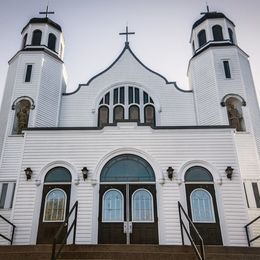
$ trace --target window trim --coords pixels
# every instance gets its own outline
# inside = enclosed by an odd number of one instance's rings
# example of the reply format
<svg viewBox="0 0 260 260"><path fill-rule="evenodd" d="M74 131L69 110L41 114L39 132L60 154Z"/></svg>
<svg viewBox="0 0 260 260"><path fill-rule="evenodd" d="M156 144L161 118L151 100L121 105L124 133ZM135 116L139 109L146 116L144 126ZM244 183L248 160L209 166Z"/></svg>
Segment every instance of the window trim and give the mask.
<svg viewBox="0 0 260 260"><path fill-rule="evenodd" d="M54 188L52 189L47 193L45 197L44 208L43 220L41 220L45 223L55 222L56 223L60 222L64 222L65 218L66 218L67 202L67 196L66 192L62 189L58 188ZM50 193L56 190L57 190L62 191L65 196L64 208L63 219L61 220L45 220L46 210L47 203L47 199Z"/></svg>
<svg viewBox="0 0 260 260"><path fill-rule="evenodd" d="M194 189L191 193L190 196L189 200L190 198L190 205L191 209L192 221L194 223L216 223L215 211L214 209L213 200L211 195L210 192L209 193L206 189L200 188L196 188L198 189ZM213 217L213 220L211 221L200 221L194 220L193 208L192 195L195 192L199 190L201 190L205 192L209 195L211 204L211 208Z"/></svg>
<svg viewBox="0 0 260 260"><path fill-rule="evenodd" d="M124 213L125 209L124 204L124 197L123 193L119 190L114 188L112 188L108 190L103 194L102 201L102 223L120 223L124 222ZM105 206L104 208L105 204L105 196L106 196L108 192L111 192L109 191L114 191L118 192L121 196L121 217L120 215L121 219L119 220L105 220L104 218Z"/></svg>
<svg viewBox="0 0 260 260"><path fill-rule="evenodd" d="M131 202L131 210L132 222L135 223L154 223L154 199L152 193L148 190L144 188L140 188L140 189L135 190L133 194L132 193ZM147 192L150 196L151 200L151 208L152 220L134 220L134 197L137 192L140 192L138 191L143 191Z"/></svg>

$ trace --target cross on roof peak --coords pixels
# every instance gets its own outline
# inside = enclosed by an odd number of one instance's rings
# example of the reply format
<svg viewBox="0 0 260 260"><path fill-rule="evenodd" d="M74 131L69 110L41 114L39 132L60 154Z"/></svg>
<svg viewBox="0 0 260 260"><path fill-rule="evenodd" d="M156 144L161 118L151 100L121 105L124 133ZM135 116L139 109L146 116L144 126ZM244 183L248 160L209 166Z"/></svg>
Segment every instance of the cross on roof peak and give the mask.
<svg viewBox="0 0 260 260"><path fill-rule="evenodd" d="M53 11L49 11L49 8L47 4L46 11L42 12L39 12L39 14L45 14L46 16L46 18L48 18L48 14L52 14L56 13Z"/></svg>
<svg viewBox="0 0 260 260"><path fill-rule="evenodd" d="M122 33L119 33L119 35L126 35L126 39L125 43L129 43L128 39L128 35L135 34L135 32L128 32L128 26L126 26L126 32Z"/></svg>
<svg viewBox="0 0 260 260"><path fill-rule="evenodd" d="M206 1L206 12L201 12L200 14L202 15L212 13L210 14L215 13L217 12L213 11L215 12L210 11L210 9L208 4Z"/></svg>

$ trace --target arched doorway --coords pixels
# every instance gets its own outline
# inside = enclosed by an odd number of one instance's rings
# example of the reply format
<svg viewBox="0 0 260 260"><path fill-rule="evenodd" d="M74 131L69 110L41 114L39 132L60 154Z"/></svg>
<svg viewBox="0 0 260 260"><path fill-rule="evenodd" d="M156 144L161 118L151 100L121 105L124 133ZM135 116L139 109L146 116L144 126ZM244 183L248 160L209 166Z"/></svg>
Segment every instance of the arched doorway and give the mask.
<svg viewBox="0 0 260 260"><path fill-rule="evenodd" d="M42 195L42 199L38 230L37 243L42 244L47 244L52 243L55 235L62 223L65 219L69 211L70 200L71 186L71 174L69 170L63 167L56 167L47 172L44 181L44 185ZM64 228L63 232L66 233L66 228Z"/></svg>
<svg viewBox="0 0 260 260"><path fill-rule="evenodd" d="M155 174L149 163L140 157L132 154L123 154L112 159L106 164L102 170L100 180L99 218L98 239L98 243L103 244L109 244L113 243L120 244L158 244L158 223L156 199Z"/></svg>
<svg viewBox="0 0 260 260"><path fill-rule="evenodd" d="M213 178L210 172L206 168L198 166L195 166L188 169L185 175L185 183L188 213L195 226L202 237L206 245L222 245L222 238L220 226L217 206L216 201L215 191L213 182ZM194 233L193 229L191 229L191 234L195 242L199 243L197 236Z"/></svg>

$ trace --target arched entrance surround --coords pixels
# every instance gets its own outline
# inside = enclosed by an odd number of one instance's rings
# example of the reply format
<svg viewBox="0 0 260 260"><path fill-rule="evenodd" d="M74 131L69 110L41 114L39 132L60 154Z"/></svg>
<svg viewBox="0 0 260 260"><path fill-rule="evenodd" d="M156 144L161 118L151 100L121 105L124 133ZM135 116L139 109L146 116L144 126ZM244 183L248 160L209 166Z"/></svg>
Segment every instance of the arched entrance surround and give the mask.
<svg viewBox="0 0 260 260"><path fill-rule="evenodd" d="M99 175L96 171L96 176L98 184L97 190L100 186L100 192L96 196L96 200L99 201L99 207L97 210L97 218L99 222L95 223L98 231L96 235L98 238L98 243L158 243L157 203L156 194L156 179L162 179L161 171L156 167L151 167L150 161L144 159L145 155L134 149L127 149L127 152L124 152L120 149L106 156L105 160L101 161L97 168L100 170ZM113 202L113 200L118 202L114 208L115 213L109 216L109 208L107 201ZM146 208L141 209L137 208L138 201L146 201ZM111 238L109 234L105 238L103 234L108 234L112 229L114 234L116 229L118 234ZM120 168L127 169L122 171L125 174L120 174ZM110 206L110 213L114 210ZM148 212L144 217L144 211ZM151 232L149 236L146 235ZM157 177L155 174L157 171Z"/></svg>
<svg viewBox="0 0 260 260"><path fill-rule="evenodd" d="M181 202L200 233L204 232L203 229L207 230L206 235L213 231L215 238L213 239L208 239L202 234L204 237L205 244L224 244L228 243L228 236L226 232L226 226L223 205L223 201L221 189L222 181L222 176L217 168L216 168L207 161L198 160L194 160L183 163L178 172L178 177L180 186L181 198ZM200 215L195 215L200 206L200 201L206 202L209 210ZM209 224L210 228L205 226Z"/></svg>

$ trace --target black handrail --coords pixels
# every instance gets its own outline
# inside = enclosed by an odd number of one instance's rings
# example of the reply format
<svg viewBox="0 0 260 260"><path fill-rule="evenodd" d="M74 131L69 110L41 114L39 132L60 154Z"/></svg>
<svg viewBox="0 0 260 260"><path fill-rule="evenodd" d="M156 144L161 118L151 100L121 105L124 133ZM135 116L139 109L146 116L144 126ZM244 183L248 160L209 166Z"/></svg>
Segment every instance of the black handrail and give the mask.
<svg viewBox="0 0 260 260"><path fill-rule="evenodd" d="M257 236L251 239L249 237L249 229L248 229L250 225L257 221L259 218L260 220L260 216L257 217L246 225L245 226L246 234L249 248L250 246L251 248L251 243L256 240L260 238L260 235Z"/></svg>
<svg viewBox="0 0 260 260"><path fill-rule="evenodd" d="M182 245L184 245L184 240L183 229L185 230L186 234L188 237L195 252L198 259L200 260L204 260L206 259L205 256L204 244L203 240L198 231L194 225L190 218L187 214L179 201L178 200L178 205L180 224L181 229ZM200 241L200 253L193 239L184 223L182 219L182 212L190 224L190 227L192 227Z"/></svg>
<svg viewBox="0 0 260 260"><path fill-rule="evenodd" d="M1 218L6 222L12 226L12 233L11 238L9 238L2 234L0 234L1 237L10 242L11 246L12 245L14 236L14 232L15 232L16 225L15 225L8 220L4 217L1 215L0 214L0 218Z"/></svg>
<svg viewBox="0 0 260 260"><path fill-rule="evenodd" d="M62 249L64 246L68 237L70 234L74 226L73 235L73 244L75 244L76 233L77 219L78 206L78 202L77 200L71 209L65 220L61 225L54 238L52 248L52 253L51 260L56 260L60 254ZM74 220L73 221L71 225L67 231L64 237L62 239L62 243L61 241L60 247L57 251L57 253L56 254L56 249L57 243L61 237L60 237L64 228L68 226L69 219L74 210L75 210Z"/></svg>

